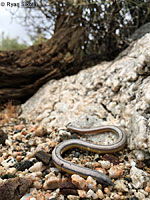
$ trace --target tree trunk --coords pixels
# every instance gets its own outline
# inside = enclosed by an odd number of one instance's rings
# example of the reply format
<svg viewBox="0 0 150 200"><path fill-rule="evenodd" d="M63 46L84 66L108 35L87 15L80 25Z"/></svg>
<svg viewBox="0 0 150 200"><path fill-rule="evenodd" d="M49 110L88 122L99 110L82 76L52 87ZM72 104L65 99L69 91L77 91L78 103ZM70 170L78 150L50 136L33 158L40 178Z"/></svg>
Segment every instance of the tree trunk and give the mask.
<svg viewBox="0 0 150 200"><path fill-rule="evenodd" d="M62 27L54 34L52 38L45 43L38 45L29 47L29 48L24 50L10 51L0 51L0 103L3 103L9 100L14 100L22 103L36 92L38 88L49 80L55 78L55 79L63 77L65 75L76 73L80 68L82 60L82 45L84 41L84 36L85 28L78 26L72 26L72 28L68 28Z"/></svg>

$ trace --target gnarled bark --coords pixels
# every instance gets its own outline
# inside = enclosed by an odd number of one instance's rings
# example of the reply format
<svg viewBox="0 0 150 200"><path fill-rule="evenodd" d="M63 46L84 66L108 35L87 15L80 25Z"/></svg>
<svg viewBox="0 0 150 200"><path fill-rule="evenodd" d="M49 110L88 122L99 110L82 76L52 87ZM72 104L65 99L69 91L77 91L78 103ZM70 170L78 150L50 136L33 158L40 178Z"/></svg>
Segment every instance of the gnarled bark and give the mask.
<svg viewBox="0 0 150 200"><path fill-rule="evenodd" d="M24 101L35 93L40 86L49 80L55 78L60 78L66 75L75 73L79 70L82 60L81 49L82 43L84 40L84 28L79 26L72 26L72 28L67 28L63 27L58 30L53 36L50 40L45 43L38 45L29 47L28 49L16 51L0 51L0 102L2 103L7 101L11 99L16 100L20 102Z"/></svg>

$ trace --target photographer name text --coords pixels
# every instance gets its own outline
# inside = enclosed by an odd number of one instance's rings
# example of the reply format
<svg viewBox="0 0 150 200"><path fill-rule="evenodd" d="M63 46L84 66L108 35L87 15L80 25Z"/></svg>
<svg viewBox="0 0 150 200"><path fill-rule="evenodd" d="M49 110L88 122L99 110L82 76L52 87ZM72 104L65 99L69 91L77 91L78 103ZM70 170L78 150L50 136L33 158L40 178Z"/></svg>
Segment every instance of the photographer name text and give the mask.
<svg viewBox="0 0 150 200"><path fill-rule="evenodd" d="M22 7L27 7L28 8L37 7L37 5L35 1L34 2L22 1L17 3L7 2L0 2L0 7L12 7L10 8L15 7L19 7L17 8Z"/></svg>

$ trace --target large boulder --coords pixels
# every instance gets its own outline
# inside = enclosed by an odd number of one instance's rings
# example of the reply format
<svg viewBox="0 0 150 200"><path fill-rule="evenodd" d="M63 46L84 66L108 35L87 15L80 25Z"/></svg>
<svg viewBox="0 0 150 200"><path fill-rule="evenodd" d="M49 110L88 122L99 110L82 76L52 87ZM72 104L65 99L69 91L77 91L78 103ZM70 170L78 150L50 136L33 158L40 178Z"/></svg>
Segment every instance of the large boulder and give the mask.
<svg viewBox="0 0 150 200"><path fill-rule="evenodd" d="M146 34L145 36L134 42L112 62L105 62L88 69L82 71L75 75L68 77L68 76L60 80L52 80L48 82L32 97L24 104L22 106L22 112L21 116L36 123L41 124L48 128L55 127L62 128L70 121L78 126L85 127L91 127L106 124L111 124L121 126L126 133L128 138L128 147L136 153L143 155L138 159L142 159L150 153L150 34Z"/></svg>

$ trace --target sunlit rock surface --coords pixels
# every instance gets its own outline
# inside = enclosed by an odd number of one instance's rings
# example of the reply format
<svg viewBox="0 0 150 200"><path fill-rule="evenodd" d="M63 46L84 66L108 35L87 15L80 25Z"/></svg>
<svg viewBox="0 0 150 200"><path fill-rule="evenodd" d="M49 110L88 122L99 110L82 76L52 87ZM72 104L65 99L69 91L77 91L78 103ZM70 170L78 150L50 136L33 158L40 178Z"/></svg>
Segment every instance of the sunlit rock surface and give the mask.
<svg viewBox="0 0 150 200"><path fill-rule="evenodd" d="M104 62L91 68L82 71L75 75L68 77L68 76L60 80L52 80L41 87L35 95L29 99L26 103L22 105L22 112L21 117L23 117L38 124L42 124L47 128L55 127L60 128L64 128L67 123L70 122L79 127L91 127L103 125L116 125L121 127L126 132L128 139L128 147L136 152L136 150L141 151L141 156L139 156L139 160L144 158L143 156L147 156L150 151L150 34L146 34L145 36L131 44L129 48L124 51L117 59L111 62ZM108 141L106 137L104 142Z"/></svg>

